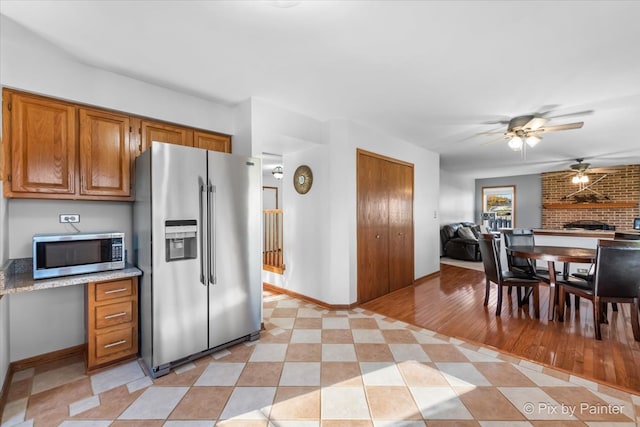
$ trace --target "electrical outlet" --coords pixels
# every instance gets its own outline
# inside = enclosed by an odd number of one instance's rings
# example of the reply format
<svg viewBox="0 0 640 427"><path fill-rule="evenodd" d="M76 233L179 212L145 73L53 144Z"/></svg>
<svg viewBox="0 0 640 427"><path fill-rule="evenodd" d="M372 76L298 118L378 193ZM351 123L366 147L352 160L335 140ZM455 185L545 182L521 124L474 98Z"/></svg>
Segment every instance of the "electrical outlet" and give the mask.
<svg viewBox="0 0 640 427"><path fill-rule="evenodd" d="M80 221L80 215L78 214L60 214L59 217L59 222L62 223L79 223Z"/></svg>
<svg viewBox="0 0 640 427"><path fill-rule="evenodd" d="M577 268L577 273L579 273L586 274L588 271L588 269L584 268Z"/></svg>

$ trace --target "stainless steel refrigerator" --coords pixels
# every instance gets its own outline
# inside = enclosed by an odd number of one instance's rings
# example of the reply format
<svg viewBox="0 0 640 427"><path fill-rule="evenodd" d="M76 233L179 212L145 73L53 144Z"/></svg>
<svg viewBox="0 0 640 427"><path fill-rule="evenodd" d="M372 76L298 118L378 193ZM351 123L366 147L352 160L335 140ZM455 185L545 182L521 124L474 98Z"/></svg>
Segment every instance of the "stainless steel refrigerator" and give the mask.
<svg viewBox="0 0 640 427"><path fill-rule="evenodd" d="M153 141L149 149L136 159L136 197L133 209L134 255L137 265L143 272L140 282L140 349L142 358L153 377L164 375L173 367L238 342L258 339L262 316L261 255L261 167L258 159Z"/></svg>

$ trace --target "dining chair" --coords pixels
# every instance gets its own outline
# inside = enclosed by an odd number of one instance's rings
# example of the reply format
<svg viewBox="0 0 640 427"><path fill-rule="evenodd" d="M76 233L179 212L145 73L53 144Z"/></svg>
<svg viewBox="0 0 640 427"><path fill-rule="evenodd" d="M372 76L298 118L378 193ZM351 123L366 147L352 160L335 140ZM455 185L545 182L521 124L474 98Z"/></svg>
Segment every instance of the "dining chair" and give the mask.
<svg viewBox="0 0 640 427"><path fill-rule="evenodd" d="M639 321L640 301L640 251L640 241L618 240L599 240L597 245L594 272L592 281L585 280L573 277L564 278L557 281L559 292L560 321L564 316L564 301L568 292L591 300L593 305L593 311L595 334L596 340L601 340L600 324L606 322L606 303L631 303L631 320L634 339L640 342L640 325Z"/></svg>
<svg viewBox="0 0 640 427"><path fill-rule="evenodd" d="M509 270L523 272L537 277L543 281L549 282L549 273L547 269L536 266L536 261L525 258L513 256L507 253L507 259ZM533 230L529 229L513 229L503 231L505 247L518 246L535 246L535 239ZM561 274L561 272L557 272L557 274Z"/></svg>
<svg viewBox="0 0 640 427"><path fill-rule="evenodd" d="M548 284L551 282L548 269L538 267L535 260L513 256L507 252L507 257L508 269L511 271L524 273ZM529 229L515 229L503 231L505 247L518 246L535 246L535 239L533 230ZM530 297L531 290L529 290L523 299L526 300ZM568 272L568 264L565 265L564 277ZM563 273L556 272L556 277Z"/></svg>
<svg viewBox="0 0 640 427"><path fill-rule="evenodd" d="M572 276L590 282L589 287L593 288L593 281L595 269L595 264L591 264L589 269L588 269L587 273L581 273L577 272L570 275ZM578 307L579 305L579 295L575 294L574 296L575 306ZM612 308L614 312L618 311L617 303L613 302L612 304ZM568 303L567 306L571 306ZM606 306L605 308L605 314L606 312Z"/></svg>
<svg viewBox="0 0 640 427"><path fill-rule="evenodd" d="M479 236L479 245L485 273L486 286L485 291L484 306L488 305L491 281L497 285L497 298L496 317L501 314L503 290L504 285L510 288L516 287L519 308L523 306L524 302L521 298L521 287L532 288L535 318L540 318L539 307L539 280L523 272L511 271L502 271L497 242L494 235L490 233L486 233Z"/></svg>

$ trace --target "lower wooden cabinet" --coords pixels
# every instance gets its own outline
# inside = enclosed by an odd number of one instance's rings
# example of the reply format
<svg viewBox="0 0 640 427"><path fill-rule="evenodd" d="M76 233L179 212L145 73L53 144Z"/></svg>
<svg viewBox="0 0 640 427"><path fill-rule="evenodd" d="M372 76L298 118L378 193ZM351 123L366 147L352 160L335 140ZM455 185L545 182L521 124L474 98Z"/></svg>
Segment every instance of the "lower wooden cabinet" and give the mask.
<svg viewBox="0 0 640 427"><path fill-rule="evenodd" d="M138 281L136 276L112 281L96 282L90 282L87 286L87 371L91 371L105 366L111 363L125 359L134 358L138 352Z"/></svg>

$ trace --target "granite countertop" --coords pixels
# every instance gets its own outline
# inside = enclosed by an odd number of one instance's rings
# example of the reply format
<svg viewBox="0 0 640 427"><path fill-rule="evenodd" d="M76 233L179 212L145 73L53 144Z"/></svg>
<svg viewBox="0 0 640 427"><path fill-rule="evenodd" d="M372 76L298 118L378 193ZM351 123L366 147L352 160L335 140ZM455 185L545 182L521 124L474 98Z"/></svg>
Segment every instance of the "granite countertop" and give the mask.
<svg viewBox="0 0 640 427"><path fill-rule="evenodd" d="M114 280L128 277L139 276L143 273L136 267L127 263L124 269L68 276L53 278L34 280L32 268L32 258L23 258L21 259L13 259L6 262L0 271L0 295L31 291L84 284L94 281L103 281Z"/></svg>

